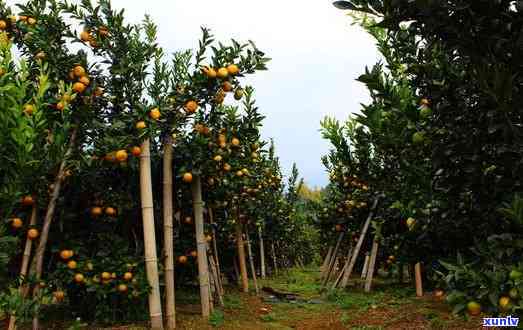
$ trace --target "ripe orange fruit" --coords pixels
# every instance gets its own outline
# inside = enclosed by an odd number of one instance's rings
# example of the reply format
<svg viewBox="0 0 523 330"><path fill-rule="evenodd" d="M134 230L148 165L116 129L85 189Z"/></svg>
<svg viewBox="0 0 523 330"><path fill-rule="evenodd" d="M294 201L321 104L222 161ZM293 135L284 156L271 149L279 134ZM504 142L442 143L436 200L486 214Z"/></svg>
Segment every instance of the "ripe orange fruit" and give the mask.
<svg viewBox="0 0 523 330"><path fill-rule="evenodd" d="M227 66L227 68L228 74L233 75L237 75L239 72L240 71L238 66L234 64L231 64Z"/></svg>
<svg viewBox="0 0 523 330"><path fill-rule="evenodd" d="M111 274L107 272L103 272L101 275L101 277L103 280L107 280L111 279Z"/></svg>
<svg viewBox="0 0 523 330"><path fill-rule="evenodd" d="M239 177L243 176L244 173L240 170L239 169L236 173L237 176Z"/></svg>
<svg viewBox="0 0 523 330"><path fill-rule="evenodd" d="M73 68L73 72L74 76L79 78L85 75L86 74L86 70L80 65L78 65Z"/></svg>
<svg viewBox="0 0 523 330"><path fill-rule="evenodd" d="M193 217L188 216L186 218L185 216L184 223L189 225L193 223L192 218Z"/></svg>
<svg viewBox="0 0 523 330"><path fill-rule="evenodd" d="M39 231L36 229L33 228L28 230L27 235L28 239L33 240L37 238L38 238L39 234Z"/></svg>
<svg viewBox="0 0 523 330"><path fill-rule="evenodd" d="M212 68L208 67L204 67L203 69L202 67L202 71L208 78L212 79L216 78L217 74L216 70L215 70Z"/></svg>
<svg viewBox="0 0 523 330"><path fill-rule="evenodd" d="M240 144L240 140L238 138L234 138L231 140L231 144L236 147L238 147Z"/></svg>
<svg viewBox="0 0 523 330"><path fill-rule="evenodd" d="M90 212L93 217L97 217L101 215L102 215L102 211L103 211L101 207L97 206L93 207L92 207Z"/></svg>
<svg viewBox="0 0 523 330"><path fill-rule="evenodd" d="M22 198L21 202L23 206L32 206L34 204L34 200L32 196L30 195L29 195L22 197Z"/></svg>
<svg viewBox="0 0 523 330"><path fill-rule="evenodd" d="M61 251L60 252L60 257L62 260L66 260L72 257L73 255L73 251L71 250L63 250Z"/></svg>
<svg viewBox="0 0 523 330"><path fill-rule="evenodd" d="M146 123L143 121L138 121L135 126L138 129L142 129L146 128Z"/></svg>
<svg viewBox="0 0 523 330"><path fill-rule="evenodd" d="M60 111L63 111L65 107L65 106L64 102L61 101L56 104L56 109Z"/></svg>
<svg viewBox="0 0 523 330"><path fill-rule="evenodd" d="M128 288L126 284L119 284L118 287L118 291L123 293L126 292L127 292Z"/></svg>
<svg viewBox="0 0 523 330"><path fill-rule="evenodd" d="M75 273L74 280L75 282L80 283L84 282L84 278L85 279L83 274L79 273L77 273L76 275Z"/></svg>
<svg viewBox="0 0 523 330"><path fill-rule="evenodd" d="M197 255L197 251L193 250L190 252L190 256L194 258L196 258L198 254Z"/></svg>
<svg viewBox="0 0 523 330"><path fill-rule="evenodd" d="M124 280L129 281L133 278L133 274L131 272L128 272L124 273L124 277L123 275Z"/></svg>
<svg viewBox="0 0 523 330"><path fill-rule="evenodd" d="M36 20L35 18L29 17L27 19L27 23L30 25L35 25L37 21Z"/></svg>
<svg viewBox="0 0 523 330"><path fill-rule="evenodd" d="M227 69L222 67L223 68L219 68L217 72L217 77L221 79L225 79L227 77L229 73Z"/></svg>
<svg viewBox="0 0 523 330"><path fill-rule="evenodd" d="M6 21L2 20L0 20L0 30L5 30L7 27L7 25Z"/></svg>
<svg viewBox="0 0 523 330"><path fill-rule="evenodd" d="M431 103L430 102L427 98L423 98L420 100L420 104L426 106L427 106Z"/></svg>
<svg viewBox="0 0 523 330"><path fill-rule="evenodd" d="M217 155L213 157L214 161L219 162L222 160L222 156L221 155Z"/></svg>
<svg viewBox="0 0 523 330"><path fill-rule="evenodd" d="M90 80L87 76L83 76L79 78L79 82L80 82L85 85L88 86L90 84Z"/></svg>
<svg viewBox="0 0 523 330"><path fill-rule="evenodd" d="M11 221L11 227L15 229L21 228L23 226L23 222L22 219L18 218L13 218Z"/></svg>
<svg viewBox="0 0 523 330"><path fill-rule="evenodd" d="M136 157L140 156L141 152L141 148L137 146L133 146L131 149L131 151L132 155Z"/></svg>
<svg viewBox="0 0 523 330"><path fill-rule="evenodd" d="M118 150L115 155L116 159L120 162L123 162L127 160L128 158L128 156L127 151L122 149L123 150Z"/></svg>
<svg viewBox="0 0 523 330"><path fill-rule="evenodd" d="M65 295L65 293L63 291L59 290L54 292L53 293L54 298L58 301L62 301L64 299Z"/></svg>
<svg viewBox="0 0 523 330"><path fill-rule="evenodd" d="M85 91L86 87L87 86L80 82L75 82L72 88L74 92L79 93L83 93Z"/></svg>
<svg viewBox="0 0 523 330"><path fill-rule="evenodd" d="M185 256L182 256L178 257L178 262L181 264L185 264L187 261L187 257Z"/></svg>
<svg viewBox="0 0 523 330"><path fill-rule="evenodd" d="M225 165L224 163L223 170L227 172L231 170L231 164L230 166L227 162Z"/></svg>
<svg viewBox="0 0 523 330"><path fill-rule="evenodd" d="M212 240L212 236L210 235L206 235L206 237L205 237L207 242L211 242Z"/></svg>
<svg viewBox="0 0 523 330"><path fill-rule="evenodd" d="M159 109L157 108L152 108L154 109L150 110L149 114L150 118L154 120L158 120L160 118L161 114Z"/></svg>
<svg viewBox="0 0 523 330"><path fill-rule="evenodd" d="M499 298L499 306L502 311L506 311L510 309L511 305L511 300L510 298L506 296L503 296Z"/></svg>
<svg viewBox="0 0 523 330"><path fill-rule="evenodd" d="M335 227L335 229L337 232L341 232L343 230L343 226L339 224L336 224Z"/></svg>
<svg viewBox="0 0 523 330"><path fill-rule="evenodd" d="M38 52L35 56L35 57L37 60L41 60L45 59L46 55L46 53L42 51Z"/></svg>
<svg viewBox="0 0 523 330"><path fill-rule="evenodd" d="M116 216L117 213L115 208L111 207L107 207L105 210L105 214L108 216L112 216L110 217Z"/></svg>
<svg viewBox="0 0 523 330"><path fill-rule="evenodd" d="M192 174L193 173L187 172L183 174L183 181L187 183L193 182L192 181L193 177Z"/></svg>
<svg viewBox="0 0 523 330"><path fill-rule="evenodd" d="M184 106L186 111L189 113L193 113L197 111L198 106L197 102L193 100L189 100L191 101L186 102L185 106Z"/></svg>
<svg viewBox="0 0 523 330"><path fill-rule="evenodd" d="M67 263L67 267L72 270L77 268L77 262L73 260L71 260Z"/></svg>
<svg viewBox="0 0 523 330"><path fill-rule="evenodd" d="M25 104L23 108L23 111L25 114L30 116L31 115L35 112L35 106L31 104Z"/></svg>
<svg viewBox="0 0 523 330"><path fill-rule="evenodd" d="M445 293L445 291L441 289L436 289L435 291L434 289L433 295L436 300L443 300Z"/></svg>
<svg viewBox="0 0 523 330"><path fill-rule="evenodd" d="M222 87L223 91L228 92L232 91L233 89L233 87L231 83L227 81L225 81L222 85Z"/></svg>
<svg viewBox="0 0 523 330"><path fill-rule="evenodd" d="M83 42L87 42L91 40L92 38L92 37L89 31L87 30L85 30L80 33L80 38Z"/></svg>

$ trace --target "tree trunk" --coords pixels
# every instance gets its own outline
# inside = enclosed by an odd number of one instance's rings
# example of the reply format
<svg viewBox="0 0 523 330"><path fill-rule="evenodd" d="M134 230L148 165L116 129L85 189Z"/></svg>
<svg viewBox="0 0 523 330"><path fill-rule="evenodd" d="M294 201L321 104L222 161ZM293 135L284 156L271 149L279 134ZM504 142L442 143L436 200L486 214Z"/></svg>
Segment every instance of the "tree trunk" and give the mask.
<svg viewBox="0 0 523 330"><path fill-rule="evenodd" d="M370 292L373 278L376 261L377 254L379 245L377 240L375 239L372 246L371 253L367 270L365 285L365 289L364 287L365 292Z"/></svg>
<svg viewBox="0 0 523 330"><path fill-rule="evenodd" d="M276 276L277 274L278 276L278 271L277 260L275 251L274 242L271 243L271 248L273 263Z"/></svg>
<svg viewBox="0 0 523 330"><path fill-rule="evenodd" d="M30 271L30 275L34 275L37 283L40 281L42 274L44 257L49 234L51 224L53 219L57 201L60 195L61 186L64 176L67 161L73 150L75 144L77 133L77 127L72 132L67 150L60 164L58 172L54 183L54 187L48 205L39 241L31 267ZM33 328L38 329L39 327L38 314L36 314L33 319ZM33 296L37 296L39 288L37 284L33 290Z"/></svg>
<svg viewBox="0 0 523 330"><path fill-rule="evenodd" d="M215 260L215 265L218 277L218 284L220 292L220 296L223 296L224 292L224 290L222 280L222 275L221 270L217 245L217 237L215 227L213 226L214 222L214 218L213 209L209 207L209 219L212 226L212 232L213 252L214 252L213 256Z"/></svg>
<svg viewBox="0 0 523 330"><path fill-rule="evenodd" d="M256 294L258 295L259 293L259 287L258 287L256 271L250 242L250 238L248 230L246 228L246 235L247 249L251 271L253 282L255 289Z"/></svg>
<svg viewBox="0 0 523 330"><path fill-rule="evenodd" d="M174 243L173 220L173 171L172 167L173 159L173 140L171 135L167 135L164 141L163 166L163 216L164 228L165 272L165 277L166 301L165 305L166 323L166 329L171 330L176 328L175 303L175 291L174 268Z"/></svg>
<svg viewBox="0 0 523 330"><path fill-rule="evenodd" d="M197 248L198 276L199 276L200 292L202 315L205 318L209 318L211 310L210 301L210 292L209 275L207 253L207 246L204 231L203 206L201 188L201 182L200 175L194 175L193 181L191 186L192 190L193 204L195 223L195 229Z"/></svg>
<svg viewBox="0 0 523 330"><path fill-rule="evenodd" d="M236 218L236 226L235 224L236 232L237 247L238 253L239 265L241 276L242 291L247 293L249 289L248 276L247 272L246 259L243 239L242 234L242 226L240 222L238 215Z"/></svg>
<svg viewBox="0 0 523 330"><path fill-rule="evenodd" d="M32 245L32 240L27 238L26 240L21 267L20 274L20 279L23 281L20 285L19 290L20 295L24 298L26 297L28 289L27 284L25 282L28 270L29 262L31 253ZM37 206L35 202L32 209L29 226L31 227L36 225L37 215ZM8 329L12 330L16 329L16 318L13 314L10 317Z"/></svg>
<svg viewBox="0 0 523 330"><path fill-rule="evenodd" d="M342 281L341 288L345 288L351 275L358 256L369 226L374 213L375 208L376 208L378 203L379 197L376 197L372 206L369 214L365 222L361 232L353 254L351 258L349 266L347 272L347 274Z"/></svg>
<svg viewBox="0 0 523 330"><path fill-rule="evenodd" d="M421 263L419 262L415 264L414 269L415 277L416 295L419 297L423 296L422 278L421 271Z"/></svg>
<svg viewBox="0 0 523 330"><path fill-rule="evenodd" d="M264 244L264 242L261 225L260 227L258 227L259 246L260 250L261 278L264 279L266 278L265 257Z"/></svg>
<svg viewBox="0 0 523 330"><path fill-rule="evenodd" d="M155 228L152 189L151 167L150 154L150 140L147 139L142 142L141 148L142 152L140 156L140 187L141 203L144 238L145 262L147 279L151 288L148 298L149 302L149 311L152 329L163 329L162 313L158 272L158 262L156 248Z"/></svg>

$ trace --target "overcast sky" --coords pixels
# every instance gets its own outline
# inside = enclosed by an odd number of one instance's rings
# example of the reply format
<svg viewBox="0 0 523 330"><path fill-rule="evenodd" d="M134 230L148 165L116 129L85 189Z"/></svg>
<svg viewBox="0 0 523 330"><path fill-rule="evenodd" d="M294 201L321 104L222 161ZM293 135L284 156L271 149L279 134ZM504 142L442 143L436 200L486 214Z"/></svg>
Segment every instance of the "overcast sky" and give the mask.
<svg viewBox="0 0 523 330"><path fill-rule="evenodd" d="M262 112L267 116L262 131L263 138L274 137L277 152L285 172L296 162L301 174L309 185L325 185L328 178L319 158L328 151L329 145L319 136L319 122L327 114L344 120L351 112L359 111L359 104L368 102L368 94L364 86L354 80L364 71L365 65L373 65L379 57L371 37L358 27L350 25L350 18L333 7L330 0L273 0L257 1L235 0L148 0L144 1L126 0L111 0L114 8L125 8L127 20L137 23L147 14L158 24L159 44L169 52L197 47L202 25L211 29L218 40L226 40L232 37L240 41L250 39L271 58L268 71L258 73L247 82L255 87L257 102Z"/></svg>

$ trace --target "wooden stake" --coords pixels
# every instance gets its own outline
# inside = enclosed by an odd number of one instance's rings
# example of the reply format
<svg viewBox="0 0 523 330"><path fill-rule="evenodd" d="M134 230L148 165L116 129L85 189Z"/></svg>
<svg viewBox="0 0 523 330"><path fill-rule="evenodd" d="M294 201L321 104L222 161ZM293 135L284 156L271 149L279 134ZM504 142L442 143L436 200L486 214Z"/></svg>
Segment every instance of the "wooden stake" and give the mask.
<svg viewBox="0 0 523 330"><path fill-rule="evenodd" d="M241 276L242 291L247 293L249 289L248 276L247 272L246 259L243 239L242 234L242 226L239 219L238 215L236 218L236 226L235 224L236 232L236 239L238 254L239 264ZM239 215L239 210L237 214Z"/></svg>
<svg viewBox="0 0 523 330"><path fill-rule="evenodd" d="M330 260L334 246L329 246L329 248L327 254L321 267L320 268L321 273L320 278L321 279L323 279L325 275L327 267L330 264Z"/></svg>
<svg viewBox="0 0 523 330"><path fill-rule="evenodd" d="M416 295L419 297L423 296L422 278L421 271L421 265L418 261L418 263L416 263L414 267L415 277Z"/></svg>
<svg viewBox="0 0 523 330"><path fill-rule="evenodd" d="M213 238L212 236L213 248L213 256L215 260L215 265L218 277L218 284L220 292L220 295L223 296L224 292L224 290L222 280L222 275L221 270L217 245L217 237L215 227L213 226L214 222L214 218L213 209L209 208L209 218L211 225Z"/></svg>
<svg viewBox="0 0 523 330"><path fill-rule="evenodd" d="M372 283L373 277L376 261L377 254L379 245L378 241L374 238L371 252L367 272L365 284L365 292L370 292Z"/></svg>
<svg viewBox="0 0 523 330"><path fill-rule="evenodd" d="M221 290L222 290L219 286L219 282L218 278L219 278L216 265L213 258L209 258L211 273L215 279L215 284L217 281L218 286L216 291L216 295L218 299L218 301L221 307L224 307L223 294Z"/></svg>
<svg viewBox="0 0 523 330"><path fill-rule="evenodd" d="M25 282L28 270L29 263L32 247L32 240L27 238L24 249L23 256L20 273L20 278L23 282L20 284L19 291L20 294L24 299L27 295L28 291L28 287ZM38 204L34 203L31 214L29 226L31 227L36 225L37 215L37 205ZM8 329L12 330L16 329L16 318L13 314L10 317Z"/></svg>
<svg viewBox="0 0 523 330"><path fill-rule="evenodd" d="M340 232L339 236L338 237L337 242L331 256L331 260L329 265L325 274L325 278L323 280L322 286L325 286L328 282L336 260L337 260L337 256L339 248L343 239L345 232Z"/></svg>
<svg viewBox="0 0 523 330"><path fill-rule="evenodd" d="M345 275L348 268L349 262L350 259L352 254L353 246L351 245L348 252L345 263L343 268L340 272L338 276L332 286L332 289L335 289L338 285L343 276Z"/></svg>
<svg viewBox="0 0 523 330"><path fill-rule="evenodd" d="M140 159L140 190L144 239L145 259L146 273L151 290L149 294L149 310L151 322L151 329L163 329L162 311L159 284L158 267L155 232L151 171L150 150L150 139L142 141Z"/></svg>
<svg viewBox="0 0 523 330"><path fill-rule="evenodd" d="M361 279L365 279L367 275L368 265L370 260L370 256L368 252L366 252L362 271L361 275Z"/></svg>
<svg viewBox="0 0 523 330"><path fill-rule="evenodd" d="M376 207L378 203L379 197L376 197L372 206L369 214L365 222L359 237L353 254L350 261L346 276L344 277L341 284L341 288L346 288L349 279L351 275L358 256L367 232Z"/></svg>
<svg viewBox="0 0 523 330"><path fill-rule="evenodd" d="M67 150L62 161L61 161L57 175L55 179L54 186L48 205L38 245L36 248L35 255L32 264L31 263L30 275L34 275L36 282L40 282L43 270L43 262L51 224L53 219L57 201L60 195L61 190L61 186L64 176L67 161L73 150L75 144L77 133L77 127L72 132ZM38 313L33 318L33 328L39 329ZM33 296L38 296L39 285L36 285L33 289Z"/></svg>
<svg viewBox="0 0 523 330"><path fill-rule="evenodd" d="M166 305L166 329L171 330L176 329L175 304L175 293L174 270L174 248L173 215L173 175L172 171L173 147L173 138L168 134L164 140L163 167L163 211L164 233L165 267Z"/></svg>
<svg viewBox="0 0 523 330"><path fill-rule="evenodd" d="M260 226L259 225L258 230L259 245L260 253L261 275L261 278L264 279L266 278L265 257L264 242L262 231L262 227Z"/></svg>
<svg viewBox="0 0 523 330"><path fill-rule="evenodd" d="M241 285L241 280L239 271L237 253L233 259L233 266L236 278L237 284L240 285Z"/></svg>
<svg viewBox="0 0 523 330"><path fill-rule="evenodd" d="M249 260L250 265L251 269L251 273L256 294L257 296L259 293L259 287L258 287L256 271L251 247L249 233L247 229L245 234L246 236L247 249Z"/></svg>
<svg viewBox="0 0 523 330"><path fill-rule="evenodd" d="M210 315L211 310L210 301L210 296L209 275L207 253L207 246L204 231L203 208L200 174L193 174L193 181L191 186L192 190L193 204L195 223L195 229L197 248L198 276L199 276L200 292L202 316L207 319Z"/></svg>

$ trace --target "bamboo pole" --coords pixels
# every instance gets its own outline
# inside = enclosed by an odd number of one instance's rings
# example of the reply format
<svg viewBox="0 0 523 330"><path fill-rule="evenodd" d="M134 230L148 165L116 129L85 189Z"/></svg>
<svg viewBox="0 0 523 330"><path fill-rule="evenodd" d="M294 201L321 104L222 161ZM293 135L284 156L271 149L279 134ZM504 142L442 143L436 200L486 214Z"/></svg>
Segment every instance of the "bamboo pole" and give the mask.
<svg viewBox="0 0 523 330"><path fill-rule="evenodd" d="M278 275L278 271L277 260L275 251L274 242L271 243L272 256L273 262L275 273L277 275Z"/></svg>
<svg viewBox="0 0 523 330"><path fill-rule="evenodd" d="M367 232L376 207L378 203L379 197L376 197L372 206L369 214L365 222L359 237L356 245L355 250L351 258L347 272L347 273L343 279L341 284L341 288L346 288L349 279L351 275L358 256Z"/></svg>
<svg viewBox="0 0 523 330"><path fill-rule="evenodd" d="M43 262L51 224L53 219L57 201L60 195L61 188L67 161L73 150L76 141L77 131L77 127L72 132L67 150L64 155L64 157L60 163L59 169L54 183L54 187L48 205L38 244L35 251L35 255L32 264L31 263L30 275L34 275L38 283L41 279L43 268ZM33 328L38 330L39 326L38 314L33 317ZM33 290L33 296L37 296L40 285L36 285Z"/></svg>
<svg viewBox="0 0 523 330"><path fill-rule="evenodd" d="M156 248L156 243L154 217L151 170L150 149L150 140L146 139L141 143L140 166L140 190L142 214L144 237L145 263L147 279L151 288L148 298L149 302L149 311L152 329L163 329L162 312L159 284L158 267L158 262Z"/></svg>
<svg viewBox="0 0 523 330"><path fill-rule="evenodd" d="M218 284L220 291L220 295L222 295L223 297L224 292L221 269L219 259L219 255L217 245L217 237L215 228L213 224L214 224L214 216L213 209L209 207L209 220L212 228L212 232L213 238L212 236L213 248L213 256L215 260L215 265L218 276Z"/></svg>
<svg viewBox="0 0 523 330"><path fill-rule="evenodd" d="M215 279L215 283L218 278L219 278L216 265L213 258L209 258L210 268L213 275ZM219 282L217 282L216 295L218 299L218 301L221 307L224 307L223 295L222 291L223 289L219 287Z"/></svg>
<svg viewBox="0 0 523 330"><path fill-rule="evenodd" d="M334 267L335 263L337 259L337 255L342 241L345 234L345 232L340 232L339 236L338 237L337 242L331 256L331 259L325 274L322 285L323 286L327 285L328 282L330 278L331 273Z"/></svg>
<svg viewBox="0 0 523 330"><path fill-rule="evenodd" d="M262 228L260 225L258 228L259 245L260 253L260 261L261 267L260 265L261 271L261 278L264 279L266 278L265 258L264 242Z"/></svg>
<svg viewBox="0 0 523 330"><path fill-rule="evenodd" d="M327 266L328 265L330 264L330 260L332 252L334 247L331 245L328 250L327 254L321 267L320 268L321 273L320 278L321 280L325 275L325 274Z"/></svg>
<svg viewBox="0 0 523 330"><path fill-rule="evenodd" d="M198 271L199 276L200 292L202 315L205 318L209 318L211 310L210 298L209 275L207 253L207 246L204 234L203 207L201 188L201 180L199 175L194 175L192 186L193 206L194 212L196 236Z"/></svg>
<svg viewBox="0 0 523 330"><path fill-rule="evenodd" d="M246 239L248 256L251 270L251 273L256 294L258 295L259 293L259 287L258 287L256 271L250 241L250 236L248 231L246 228Z"/></svg>
<svg viewBox="0 0 523 330"><path fill-rule="evenodd" d="M28 270L29 262L31 253L32 245L32 240L27 238L24 249L23 256L20 273L20 279L23 281L20 283L19 292L22 297L25 298L27 294L28 288L25 282ZM29 226L31 227L36 225L37 215L38 211L37 210L37 204L35 203L32 208ZM8 330L12 330L16 329L16 318L14 315L10 315Z"/></svg>
<svg viewBox="0 0 523 330"><path fill-rule="evenodd" d="M242 292L248 292L249 288L247 271L246 260L244 245L242 234L242 226L239 219L239 215L236 218L236 226L235 224L236 232L236 239L238 254L239 264L241 276Z"/></svg>
<svg viewBox="0 0 523 330"><path fill-rule="evenodd" d="M367 270L366 278L365 283L365 292L370 292L372 283L375 266L378 249L379 245L378 241L374 238L371 253Z"/></svg>
<svg viewBox="0 0 523 330"><path fill-rule="evenodd" d="M423 296L422 278L421 273L421 266L420 262L419 262L415 264L414 268L415 276L416 296L420 297Z"/></svg>
<svg viewBox="0 0 523 330"><path fill-rule="evenodd" d="M165 277L166 295L165 299L166 329L171 330L176 328L175 301L174 259L174 244L173 221L173 171L172 167L173 159L173 138L168 134L164 140L163 167L163 216L164 228L165 272Z"/></svg>
<svg viewBox="0 0 523 330"><path fill-rule="evenodd" d="M370 258L369 252L366 252L363 266L361 275L361 279L365 279L367 275L368 266Z"/></svg>
<svg viewBox="0 0 523 330"><path fill-rule="evenodd" d="M332 286L332 289L335 289L338 285L340 281L346 272L348 268L349 261L352 254L353 247L351 243L347 256L346 261L343 268L342 269L339 274Z"/></svg>

